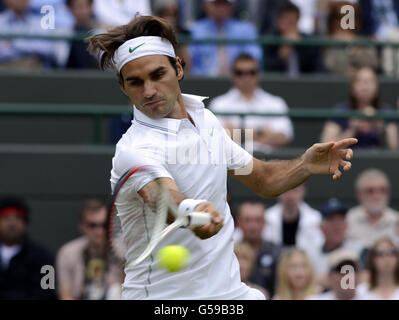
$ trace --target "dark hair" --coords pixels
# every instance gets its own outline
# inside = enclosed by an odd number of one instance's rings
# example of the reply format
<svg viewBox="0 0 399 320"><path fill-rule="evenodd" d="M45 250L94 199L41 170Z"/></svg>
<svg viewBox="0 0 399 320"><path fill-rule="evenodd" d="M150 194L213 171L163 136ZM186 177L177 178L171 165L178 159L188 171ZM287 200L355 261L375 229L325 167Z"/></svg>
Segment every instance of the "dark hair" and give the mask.
<svg viewBox="0 0 399 320"><path fill-rule="evenodd" d="M154 16L144 16L136 15L134 19L130 21L127 25L118 26L110 30L106 33L95 35L87 38L86 41L89 43L88 50L92 55L98 56L99 52L102 52L100 59L100 67L103 71L107 68L114 68L114 62L113 57L117 49L128 40L143 36L158 36L167 39L173 46L176 51L177 43L178 45L173 26L168 21L162 18ZM173 67L177 74L176 58L168 57ZM182 60L182 67L184 68L185 64Z"/></svg>
<svg viewBox="0 0 399 320"><path fill-rule="evenodd" d="M232 64L232 69L234 69L235 65L240 61L253 61L257 63L256 57L255 59L252 55L251 55L247 53L241 53L235 58Z"/></svg>
<svg viewBox="0 0 399 320"><path fill-rule="evenodd" d="M104 199L100 198L89 198L84 201L81 208L80 220L83 221L86 212L94 212L98 211L103 208L106 207L106 203Z"/></svg>
<svg viewBox="0 0 399 320"><path fill-rule="evenodd" d="M300 17L300 9L295 4L290 1L286 1L279 6L279 7L277 16L279 17L285 13L293 13L297 14L298 17Z"/></svg>
<svg viewBox="0 0 399 320"><path fill-rule="evenodd" d="M7 208L12 207L16 208L24 212L25 221L28 222L28 216L30 209L26 203L22 198L16 196L8 195L0 199L0 210Z"/></svg>
<svg viewBox="0 0 399 320"><path fill-rule="evenodd" d="M367 254L367 264L370 275L369 284L370 282L370 289L373 289L378 286L378 272L375 266L375 260L377 248L380 244L386 242L388 243L395 249L397 262L396 267L394 273L395 284L399 286L399 253L398 249L393 242L390 237L383 237L374 243L374 244L369 250Z"/></svg>
<svg viewBox="0 0 399 320"><path fill-rule="evenodd" d="M357 108L357 99L354 94L353 91L354 84L356 80L357 76L358 73L363 69L370 69L373 73L375 77L377 84L377 89L375 95L372 100L371 102L371 106L378 110L379 108L380 110L380 93L377 74L375 70L372 68L368 66L364 66L357 68L352 77L350 85L350 94L349 92L350 98L350 103L351 109L356 110Z"/></svg>
<svg viewBox="0 0 399 320"><path fill-rule="evenodd" d="M75 1L73 0L66 0L66 5L69 7L71 7L73 2ZM92 4L93 6L93 0L87 0L91 6Z"/></svg>

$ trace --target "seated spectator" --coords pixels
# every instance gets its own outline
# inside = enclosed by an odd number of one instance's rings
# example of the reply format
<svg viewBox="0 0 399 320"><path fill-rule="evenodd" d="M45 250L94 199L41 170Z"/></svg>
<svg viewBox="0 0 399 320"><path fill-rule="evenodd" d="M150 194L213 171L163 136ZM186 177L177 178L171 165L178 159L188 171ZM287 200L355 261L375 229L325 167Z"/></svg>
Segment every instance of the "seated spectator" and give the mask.
<svg viewBox="0 0 399 320"><path fill-rule="evenodd" d="M249 278L253 271L255 263L256 256L254 251L249 244L244 242L235 243L234 248L234 252L239 262L240 267L240 271L241 281L250 287L256 289L260 291L264 294L266 298L270 298L267 292L263 287L251 282L250 282Z"/></svg>
<svg viewBox="0 0 399 320"><path fill-rule="evenodd" d="M255 202L245 201L239 207L237 213L237 228L241 234L240 240L250 245L254 253L255 257L254 267L250 276L249 281L262 287L267 290L269 298L273 296L275 288L276 269L277 261L280 255L280 247L262 238L262 232L265 226L264 212L265 208L263 202Z"/></svg>
<svg viewBox="0 0 399 320"><path fill-rule="evenodd" d="M105 234L106 210L106 206L105 202L99 199L89 199L84 202L80 220L80 228L84 235L62 246L58 252L56 264L57 268L57 280L60 299L65 300L100 300L109 299L109 289L112 288L113 294L112 299L115 299L114 289L117 283L121 292L122 269L121 271L122 261L118 261L107 250Z"/></svg>
<svg viewBox="0 0 399 320"><path fill-rule="evenodd" d="M316 72L321 70L321 64L319 50L317 47L305 46L298 46L285 45L281 46L268 46L264 49L265 55L265 71L283 72L293 76L302 73ZM306 40L307 36L300 32L298 24L300 16L300 12L297 6L287 0L279 9L277 18L275 35L287 40Z"/></svg>
<svg viewBox="0 0 399 320"><path fill-rule="evenodd" d="M63 52L60 56L58 41L53 41L37 39L32 39L16 38L14 39L4 39L0 40L0 67L12 68L35 69L39 69L45 67L52 67L64 64ZM41 24L42 16L29 12L29 0L19 1L21 0L5 0L6 9L0 13L0 32L7 34L23 33L24 34L36 34L45 35L50 34L51 29L42 29Z"/></svg>
<svg viewBox="0 0 399 320"><path fill-rule="evenodd" d="M330 73L334 74L350 76L355 69L361 66L367 66L376 70L379 68L379 61L377 49L373 46L353 46L349 44L352 41L361 39L360 35L362 28L362 17L358 5L347 1L336 1L329 4L328 27L328 35L333 40L349 42L347 47L329 47L325 49L323 61L324 61L324 68ZM352 5L355 9L355 29L343 29L341 26L341 21L342 19L341 8L346 5Z"/></svg>
<svg viewBox="0 0 399 320"><path fill-rule="evenodd" d="M347 214L348 230L348 239L359 241L363 247L369 248L379 239L383 237L394 237L397 222L399 217L399 213L388 206L390 198L390 183L386 174L380 170L376 169L367 169L358 176L355 183L355 191L359 205L349 210Z"/></svg>
<svg viewBox="0 0 399 320"><path fill-rule="evenodd" d="M328 121L325 125L322 134L321 140L324 142L335 141L349 137L354 137L358 139L358 143L354 148L362 148L381 147L385 145L391 149L397 149L399 145L398 138L398 127L396 123L392 121L385 121L381 119L376 119L354 118L348 119L339 118ZM377 111L390 111L389 105L385 104L380 101L380 92L377 74L370 68L364 67L357 70L354 74L350 87L350 98L348 102L342 103L335 106L334 109L338 111L350 111L348 110L358 111L366 115L372 115Z"/></svg>
<svg viewBox="0 0 399 320"><path fill-rule="evenodd" d="M93 0L67 0L67 4L71 12L75 19L74 31L77 33L88 33L95 29L97 25L93 18L93 12L92 8ZM93 56L88 53L87 48L87 44L83 42L71 42L70 52L67 64L67 68L76 68L74 69L83 68L97 68L97 62Z"/></svg>
<svg viewBox="0 0 399 320"><path fill-rule="evenodd" d="M143 16L147 15L151 15L151 9L150 0L94 0L93 8L97 21L99 22L100 28L106 30L118 26L128 24L135 16L138 13Z"/></svg>
<svg viewBox="0 0 399 320"><path fill-rule="evenodd" d="M267 209L265 213L266 225L263 231L263 235L264 239L285 247L295 246L307 252L323 243L323 236L320 229L321 217L320 212L310 207L304 200L306 193L306 186L303 184L291 190L290 190L279 196L277 204Z"/></svg>
<svg viewBox="0 0 399 320"><path fill-rule="evenodd" d="M190 32L181 25L179 21L179 8L177 0L155 0L153 6L153 14L157 16L161 17L165 19L173 26L176 33L180 36L189 36ZM186 45L179 44L176 50L177 57L178 56L184 60L186 64L185 68L185 72L189 72L191 64L190 61L191 58L189 54L188 49Z"/></svg>
<svg viewBox="0 0 399 320"><path fill-rule="evenodd" d="M245 22L232 18L235 0L206 0L204 3L206 13L206 17L195 22L191 29L191 35L193 39L205 39L209 38L218 39L257 39L258 33L254 25L249 22ZM228 75L229 71L234 60L240 53L247 53L252 55L261 65L262 61L262 48L257 44L248 43L246 44L210 44L195 44L191 45L190 49L192 60L191 72L196 75L209 76Z"/></svg>
<svg viewBox="0 0 399 320"><path fill-rule="evenodd" d="M278 272L276 294L272 300L304 300L313 295L318 294L318 289L315 283L314 272L310 261L305 252L297 248L293 247L288 250L283 252L278 263Z"/></svg>
<svg viewBox="0 0 399 320"><path fill-rule="evenodd" d="M369 280L369 284L364 284L366 292L364 297L368 300L399 300L399 251L390 238L382 238L376 242L368 252L368 260Z"/></svg>
<svg viewBox="0 0 399 320"><path fill-rule="evenodd" d="M335 198L330 198L323 206L320 211L322 215L321 229L324 236L324 240L321 246L314 248L315 250L309 252L317 277L317 282L326 289L328 285L328 280L329 264L328 264L330 253L338 249L343 248L356 254L360 255L362 251L361 245L355 241L346 239L347 224L346 219L347 207L342 202Z"/></svg>
<svg viewBox="0 0 399 320"><path fill-rule="evenodd" d="M391 32L399 27L399 2L396 0L358 0L360 6L362 10L364 23L364 27L363 32L368 35L374 37L379 40L386 41L388 37Z"/></svg>
<svg viewBox="0 0 399 320"><path fill-rule="evenodd" d="M0 199L0 300L51 300L56 299L55 290L41 288L41 280L44 275L41 271L43 266L54 266L54 257L48 250L35 242L27 234L27 229L29 218L30 210L25 201L17 197L8 196Z"/></svg>
<svg viewBox="0 0 399 320"><path fill-rule="evenodd" d="M258 63L252 56L245 54L240 54L234 61L232 68L232 76L233 88L226 93L213 99L210 104L210 109L215 112L223 113L228 112L239 112L244 113L248 112L265 113L283 113L288 111L288 107L283 99L266 92L259 86L260 78L260 72ZM254 129L254 149L264 151L269 151L276 147L281 147L286 146L293 137L293 126L291 120L287 117L245 116L242 123L239 116L218 116L223 125L231 135L231 130L236 129Z"/></svg>
<svg viewBox="0 0 399 320"><path fill-rule="evenodd" d="M357 256L353 252L342 249L338 249L331 253L329 260L329 284L330 290L320 294L309 297L308 300L364 300L365 298L363 289L358 285L359 279L359 261ZM354 273L352 278L350 278L350 274L345 269L351 267ZM341 284L343 283L347 284L344 286Z"/></svg>

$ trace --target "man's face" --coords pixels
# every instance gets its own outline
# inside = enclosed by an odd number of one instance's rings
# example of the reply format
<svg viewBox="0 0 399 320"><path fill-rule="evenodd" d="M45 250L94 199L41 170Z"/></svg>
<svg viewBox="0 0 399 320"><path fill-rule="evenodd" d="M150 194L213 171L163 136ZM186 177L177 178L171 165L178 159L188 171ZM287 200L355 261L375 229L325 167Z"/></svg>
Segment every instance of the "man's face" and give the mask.
<svg viewBox="0 0 399 320"><path fill-rule="evenodd" d="M371 214L378 214L384 211L388 205L389 199L389 189L388 182L382 177L376 177L364 180L358 191L358 199L360 204Z"/></svg>
<svg viewBox="0 0 399 320"><path fill-rule="evenodd" d="M354 298L356 293L356 287L359 280L359 276L357 272L354 273L354 285L352 288L349 284L348 279L347 281L348 274L344 272L343 273L335 271L331 271L329 275L331 289L340 300L349 300ZM345 275L347 277L344 279Z"/></svg>
<svg viewBox="0 0 399 320"><path fill-rule="evenodd" d="M219 0L214 2L210 2L206 1L205 4L205 11L209 17L219 23L221 23L231 17L233 13L233 5L228 1L223 0Z"/></svg>
<svg viewBox="0 0 399 320"><path fill-rule="evenodd" d="M89 0L74 0L71 5L70 9L78 24L83 24L91 20L92 14L92 7Z"/></svg>
<svg viewBox="0 0 399 320"><path fill-rule="evenodd" d="M345 238L346 230L347 226L344 214L339 212L334 212L336 213L331 213L328 217L324 218L321 225L322 230L325 236L326 241L330 246L336 247L342 244Z"/></svg>
<svg viewBox="0 0 399 320"><path fill-rule="evenodd" d="M243 203L239 209L238 226L242 229L244 241L252 242L257 241L262 238L262 231L264 227L265 223L264 216L264 212L265 208L262 204Z"/></svg>
<svg viewBox="0 0 399 320"><path fill-rule="evenodd" d="M233 65L232 76L233 83L236 88L242 92L252 92L258 87L260 78L259 76L258 63L254 60L239 60Z"/></svg>
<svg viewBox="0 0 399 320"><path fill-rule="evenodd" d="M284 35L299 31L298 30L298 23L299 19L298 15L294 12L285 12L280 15L277 20L277 28L280 33L280 34Z"/></svg>
<svg viewBox="0 0 399 320"><path fill-rule="evenodd" d="M304 199L305 193L305 189L304 185L300 185L300 186L286 192L279 196L279 201L281 201L284 205L292 207L295 206L299 205L302 200Z"/></svg>
<svg viewBox="0 0 399 320"><path fill-rule="evenodd" d="M106 209L105 207L95 211L88 211L84 213L83 218L81 222L81 229L83 233L87 236L91 245L98 246L103 246L105 239L105 233L106 213Z"/></svg>
<svg viewBox="0 0 399 320"><path fill-rule="evenodd" d="M131 103L135 105L138 109L150 118L157 119L167 117L172 115L177 103L178 96L181 92L179 82L183 77L183 69L178 58L177 67L178 71L177 75L168 58L162 55L152 55L139 58L128 63L123 67L121 71L123 79L123 89L125 93L129 98Z"/></svg>
<svg viewBox="0 0 399 320"><path fill-rule="evenodd" d="M26 229L26 225L25 221L23 217L17 214L8 214L0 217L0 238L1 242L7 245L12 245L21 243Z"/></svg>

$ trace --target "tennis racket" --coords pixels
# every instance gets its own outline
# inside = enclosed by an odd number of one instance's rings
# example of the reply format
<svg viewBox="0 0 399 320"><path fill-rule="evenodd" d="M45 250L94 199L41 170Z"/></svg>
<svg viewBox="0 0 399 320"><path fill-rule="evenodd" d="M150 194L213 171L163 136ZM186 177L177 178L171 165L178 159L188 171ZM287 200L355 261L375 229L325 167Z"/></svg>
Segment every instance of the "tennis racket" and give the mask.
<svg viewBox="0 0 399 320"><path fill-rule="evenodd" d="M106 233L108 246L111 252L119 252L123 246L123 233L129 232L129 230L122 230L122 226L118 214L118 198L124 185L131 179L135 179L135 174L144 173L149 175L152 182L149 194L149 199L147 199L146 204L153 213L155 217L154 224L150 238L147 245L144 250L138 257L125 267L129 267L137 265L144 261L165 238L177 229L182 228L201 226L211 222L211 214L204 212L199 212L183 213L179 212L175 203L167 190L160 181L156 179L146 168L146 166L132 168L126 171L116 183L108 204L107 223L107 231ZM174 221L168 225L168 218L174 217ZM126 250L126 247L121 250Z"/></svg>

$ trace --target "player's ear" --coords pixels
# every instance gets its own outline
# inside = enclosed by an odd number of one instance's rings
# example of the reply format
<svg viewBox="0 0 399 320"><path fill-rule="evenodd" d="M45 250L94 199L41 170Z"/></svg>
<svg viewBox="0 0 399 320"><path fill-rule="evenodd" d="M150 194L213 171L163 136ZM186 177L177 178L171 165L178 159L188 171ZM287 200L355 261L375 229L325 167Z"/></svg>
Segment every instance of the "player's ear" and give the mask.
<svg viewBox="0 0 399 320"><path fill-rule="evenodd" d="M177 73L177 77L179 81L183 79L184 75L184 69L183 71L182 61L180 57L177 57L176 60Z"/></svg>

